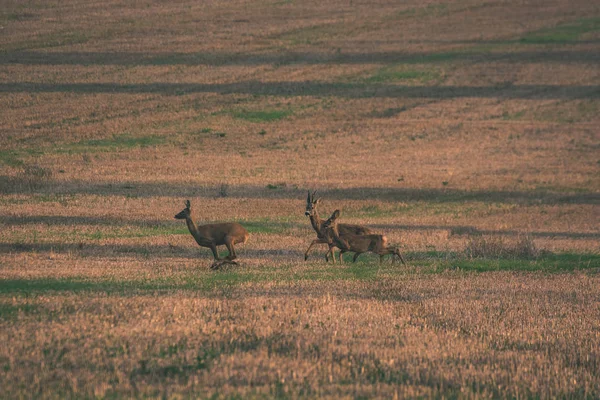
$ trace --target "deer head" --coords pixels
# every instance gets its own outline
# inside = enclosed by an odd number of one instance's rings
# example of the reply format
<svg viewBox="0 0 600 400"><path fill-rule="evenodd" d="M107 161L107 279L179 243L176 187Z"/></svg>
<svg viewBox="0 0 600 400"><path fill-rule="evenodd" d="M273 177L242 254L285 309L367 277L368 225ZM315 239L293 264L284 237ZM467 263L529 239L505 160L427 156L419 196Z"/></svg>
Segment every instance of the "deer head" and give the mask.
<svg viewBox="0 0 600 400"><path fill-rule="evenodd" d="M337 218L338 219L340 215L340 210L335 210L331 217L322 224L321 233L328 241L336 242L336 245L341 248L348 249L350 248L348 241L340 237Z"/></svg>
<svg viewBox="0 0 600 400"><path fill-rule="evenodd" d="M315 200L314 198L316 194L316 190L311 194L309 190L307 200L305 215L308 216L315 216L316 212L317 205L318 205L321 199L319 198Z"/></svg>
<svg viewBox="0 0 600 400"><path fill-rule="evenodd" d="M191 214L191 204L189 200L188 199L185 203L186 206L182 211L175 215L174 219L187 219Z"/></svg>
<svg viewBox="0 0 600 400"><path fill-rule="evenodd" d="M324 230L326 230L330 229L335 230L337 227L337 219L339 218L340 214L340 210L335 210L331 217L324 222L322 226Z"/></svg>

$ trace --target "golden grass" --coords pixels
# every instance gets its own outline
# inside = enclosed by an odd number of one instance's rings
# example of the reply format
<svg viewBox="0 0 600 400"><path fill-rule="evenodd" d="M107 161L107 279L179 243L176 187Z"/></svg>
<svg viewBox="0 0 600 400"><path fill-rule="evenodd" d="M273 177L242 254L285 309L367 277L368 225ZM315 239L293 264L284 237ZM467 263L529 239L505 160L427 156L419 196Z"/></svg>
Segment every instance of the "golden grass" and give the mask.
<svg viewBox="0 0 600 400"><path fill-rule="evenodd" d="M62 396L202 396L295 396L351 397L361 395L383 397L401 396L528 397L591 397L598 392L598 311L593 299L598 296L598 278L580 274L552 276L510 273L423 275L417 273L372 281L307 281L251 283L210 292L180 291L105 294L92 288L80 293L43 292L33 297L16 296L3 302L3 310L16 310L3 322L2 341L12 346L4 346L0 358L4 361L3 388L14 395L51 394ZM291 271L300 273L307 267L297 264ZM142 272L149 267L130 265ZM169 277L179 272L170 270Z"/></svg>
<svg viewBox="0 0 600 400"><path fill-rule="evenodd" d="M481 2L305 1L127 3L120 0L100 2L8 1L0 12L0 315L0 383L5 397L395 398L597 398L600 394L598 288L599 143L598 6L588 1ZM315 235L303 213L307 189L320 190L322 218L341 208L345 222L368 225L400 246L410 266L377 265L375 255L362 255L358 264L325 265L323 245L315 249L305 263L302 254ZM239 247L240 266L210 273L211 253L196 246L183 223L172 218L189 198L203 222L238 220L252 232L248 244ZM537 251L531 260L502 253L522 236ZM484 242L501 248L497 255L469 258L469 246Z"/></svg>

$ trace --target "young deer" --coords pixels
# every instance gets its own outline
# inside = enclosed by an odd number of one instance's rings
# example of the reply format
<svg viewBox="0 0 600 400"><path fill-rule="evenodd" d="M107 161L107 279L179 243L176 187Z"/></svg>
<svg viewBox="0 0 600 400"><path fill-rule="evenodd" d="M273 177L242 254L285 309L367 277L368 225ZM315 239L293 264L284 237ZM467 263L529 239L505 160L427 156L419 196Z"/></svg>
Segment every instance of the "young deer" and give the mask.
<svg viewBox="0 0 600 400"><path fill-rule="evenodd" d="M211 265L211 269L216 269L224 263L238 264L232 260L237 258L235 251L234 245L240 243L245 244L249 236L246 229L238 223L224 223L201 225L196 225L193 220L190 201L188 199L185 204L186 206L182 211L175 215L175 219L185 219L189 230L199 246L210 248L216 261ZM224 261L218 256L217 247L221 245L225 245L229 252L229 254Z"/></svg>
<svg viewBox="0 0 600 400"><path fill-rule="evenodd" d="M406 264L397 247L387 245L387 238L383 235L376 234L358 235L348 234L340 235L339 226L337 220L340 215L340 211L336 210L329 219L323 223L323 228L324 232L333 242L336 246L343 250L355 252L352 262L355 262L358 256L365 252L372 252L380 256L380 264L383 260L384 255L392 254L392 264L395 260L394 256L398 256L403 264Z"/></svg>
<svg viewBox="0 0 600 400"><path fill-rule="evenodd" d="M308 258L308 254L311 248L316 244L328 244L329 248L325 257L327 262L329 260L329 256L331 253L334 264L336 262L334 249L336 246L332 239L327 237L323 231L322 226L325 221L320 218L317 211L317 206L320 202L320 198L315 200L316 190L311 194L309 190L307 200L305 215L310 217L310 221L313 228L317 234L317 239L313 240L305 252L305 262ZM343 238L347 234L362 235L372 233L370 229L357 225L343 224L339 224L338 227L340 234ZM348 250L340 249L340 263L342 258L342 254Z"/></svg>

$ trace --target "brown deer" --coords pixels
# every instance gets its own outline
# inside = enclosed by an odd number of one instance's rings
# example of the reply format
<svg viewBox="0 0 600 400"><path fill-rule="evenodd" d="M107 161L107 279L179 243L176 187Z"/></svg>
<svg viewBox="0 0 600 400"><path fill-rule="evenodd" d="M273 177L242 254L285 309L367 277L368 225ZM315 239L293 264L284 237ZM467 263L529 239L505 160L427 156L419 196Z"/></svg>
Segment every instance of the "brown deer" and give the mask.
<svg viewBox="0 0 600 400"><path fill-rule="evenodd" d="M225 263L238 265L236 261L232 261L237 258L234 246L236 244L243 244L247 241L249 234L245 228L238 223L222 223L202 225L196 225L193 220L190 201L188 199L185 204L186 206L182 211L175 215L175 219L185 219L189 230L199 246L210 248L216 261L211 265L211 269L216 269ZM217 247L221 245L225 245L229 252L229 254L224 261L218 256Z"/></svg>
<svg viewBox="0 0 600 400"><path fill-rule="evenodd" d="M309 190L307 200L305 215L310 217L310 221L313 228L317 234L317 239L313 240L305 252L304 260L307 260L310 249L316 244L328 244L329 248L325 257L327 262L331 253L334 264L336 262L334 249L336 246L332 239L327 237L322 230L322 226L325 221L320 218L317 211L317 207L321 200L320 198L315 199L316 191L311 194ZM342 224L338 224L339 234L343 237L347 234L362 235L372 233L370 229L358 225ZM340 263L342 258L342 254L349 250L340 249Z"/></svg>
<svg viewBox="0 0 600 400"><path fill-rule="evenodd" d="M401 259L402 264L406 265L405 261L397 248L393 246L388 246L387 239L384 235L375 234L359 235L350 234L340 235L338 220L341 211L336 210L329 219L323 223L323 231L326 236L331 239L336 246L343 250L355 252L353 259L354 263L358 256L365 252L372 252L380 256L380 264L383 260L384 255L392 254L392 264L397 256Z"/></svg>

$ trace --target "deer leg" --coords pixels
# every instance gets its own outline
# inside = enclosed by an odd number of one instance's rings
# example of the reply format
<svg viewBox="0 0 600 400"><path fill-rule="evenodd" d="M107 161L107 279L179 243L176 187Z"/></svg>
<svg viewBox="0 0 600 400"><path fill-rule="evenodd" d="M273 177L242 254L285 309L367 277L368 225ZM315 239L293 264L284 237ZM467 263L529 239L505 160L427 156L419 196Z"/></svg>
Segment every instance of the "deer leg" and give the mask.
<svg viewBox="0 0 600 400"><path fill-rule="evenodd" d="M331 256L333 264L337 263L336 262L335 247L336 246L329 246L328 253L327 251L326 258L327 263L329 260L329 256L331 253Z"/></svg>
<svg viewBox="0 0 600 400"><path fill-rule="evenodd" d="M216 261L220 261L221 260L218 254L217 248L215 244L211 244L209 247L211 250L213 254L214 258Z"/></svg>
<svg viewBox="0 0 600 400"><path fill-rule="evenodd" d="M406 264L401 254L398 249L396 249L396 253L395 253L400 259L403 265L407 265Z"/></svg>
<svg viewBox="0 0 600 400"><path fill-rule="evenodd" d="M392 256L392 264L396 263L395 262L395 258L397 255L403 265L406 265L406 263L403 258L398 248L390 246L386 249L386 253L384 254L391 254Z"/></svg>
<svg viewBox="0 0 600 400"><path fill-rule="evenodd" d="M218 253L217 247L214 243L210 245L210 248L213 254L214 258L214 262L211 264L210 269L215 270L216 270L222 265L222 261L219 256Z"/></svg>
<svg viewBox="0 0 600 400"><path fill-rule="evenodd" d="M353 262L356 262L357 259L360 254L363 254L359 252L356 252L353 257Z"/></svg>
<svg viewBox="0 0 600 400"><path fill-rule="evenodd" d="M339 259L340 263L343 263L343 259L342 255L349 250L341 249L339 255Z"/></svg>
<svg viewBox="0 0 600 400"><path fill-rule="evenodd" d="M308 258L308 254L310 250L315 244L325 243L327 243L319 239L314 239L316 240L313 240L305 252L305 257L304 255L305 262ZM327 255L326 256L327 258Z"/></svg>
<svg viewBox="0 0 600 400"><path fill-rule="evenodd" d="M237 258L237 256L235 252L234 244L233 243L233 239L229 237L227 237L225 243L226 246L229 252L229 254L226 258L231 261Z"/></svg>

